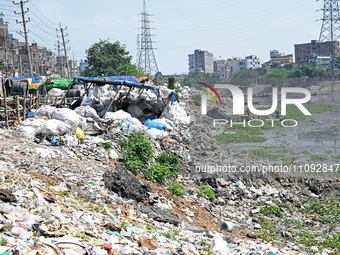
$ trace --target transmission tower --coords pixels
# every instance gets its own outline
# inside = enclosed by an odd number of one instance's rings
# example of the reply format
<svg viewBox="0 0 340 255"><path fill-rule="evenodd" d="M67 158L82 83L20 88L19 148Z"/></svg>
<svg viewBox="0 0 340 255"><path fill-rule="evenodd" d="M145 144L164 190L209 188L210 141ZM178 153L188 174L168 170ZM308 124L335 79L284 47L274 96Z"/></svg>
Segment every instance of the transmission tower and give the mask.
<svg viewBox="0 0 340 255"><path fill-rule="evenodd" d="M323 11L322 25L321 29L318 43L317 47L317 56L330 56L329 60L325 61L326 60L321 60L322 62L318 65L322 65L326 69L328 74L332 77L338 76L338 72L335 69L338 64L337 58L339 55L339 50L340 28L340 20L339 7L338 0L324 0L324 4Z"/></svg>
<svg viewBox="0 0 340 255"><path fill-rule="evenodd" d="M150 32L151 29L149 25L150 21L149 21L148 17L153 15L148 14L146 8L145 0L143 2L143 12L141 13L142 17L141 24L142 22L141 29L141 34L139 56L137 62L137 67L140 68L144 69L145 72L150 74L154 74L158 72L159 72L156 60L154 53L154 49L152 45L153 41L151 40L151 36L153 36Z"/></svg>

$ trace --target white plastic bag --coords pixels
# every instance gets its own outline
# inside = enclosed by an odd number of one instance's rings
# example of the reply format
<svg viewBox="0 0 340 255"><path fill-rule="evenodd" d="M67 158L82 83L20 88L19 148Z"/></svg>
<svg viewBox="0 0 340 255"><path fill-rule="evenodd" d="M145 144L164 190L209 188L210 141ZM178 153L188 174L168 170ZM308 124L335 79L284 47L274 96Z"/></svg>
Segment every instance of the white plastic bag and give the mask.
<svg viewBox="0 0 340 255"><path fill-rule="evenodd" d="M62 135L69 132L73 131L72 129L71 131L71 126L61 121L56 119L51 119L53 120L48 120L43 124L37 128L36 133L39 134L46 136L49 135Z"/></svg>
<svg viewBox="0 0 340 255"><path fill-rule="evenodd" d="M162 139L168 135L168 133L164 131L159 130L159 129L152 128L148 130L143 134L148 137L153 140L158 139Z"/></svg>
<svg viewBox="0 0 340 255"><path fill-rule="evenodd" d="M36 131L36 128L31 126L25 126L18 128L17 131L24 135L26 138L31 139L33 138Z"/></svg>
<svg viewBox="0 0 340 255"><path fill-rule="evenodd" d="M213 238L212 243L212 244L210 248L210 252L213 252L214 254L223 255L230 255L231 253L230 249L226 245L226 244L223 240L221 236L217 235Z"/></svg>
<svg viewBox="0 0 340 255"><path fill-rule="evenodd" d="M53 112L52 119L56 119L64 122L70 125L70 126L73 132L77 127L79 127L80 126L83 120L82 119L80 115L79 115L74 111L70 109L64 108L60 108L62 109L58 109Z"/></svg>
<svg viewBox="0 0 340 255"><path fill-rule="evenodd" d="M132 118L132 116L128 113L122 110L120 110L116 112L107 112L104 117L105 119L114 120L131 120Z"/></svg>
<svg viewBox="0 0 340 255"><path fill-rule="evenodd" d="M66 92L58 88L52 88L47 94L48 97L60 97L64 95L65 93Z"/></svg>

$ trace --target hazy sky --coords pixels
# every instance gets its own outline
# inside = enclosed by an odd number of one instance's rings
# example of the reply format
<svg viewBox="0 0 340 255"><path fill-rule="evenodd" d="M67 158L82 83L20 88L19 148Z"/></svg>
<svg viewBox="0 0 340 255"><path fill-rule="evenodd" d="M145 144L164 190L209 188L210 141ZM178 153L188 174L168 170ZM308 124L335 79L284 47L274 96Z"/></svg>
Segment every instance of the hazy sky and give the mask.
<svg viewBox="0 0 340 255"><path fill-rule="evenodd" d="M322 18L322 11L316 11L323 7L323 1L305 0L257 0L212 0L208 1L200 0L192 1L178 0L166 1L146 0L147 11L152 14L150 18L153 29L155 54L159 69L164 74L168 74L188 72L188 55L196 49L203 49L213 53L215 58L220 58L244 57L250 55L257 55L263 63L269 60L269 51L275 49L288 54L294 54L294 44L309 42L313 39L318 39L322 22L316 20ZM29 42L35 41L40 45L55 51L57 38L55 29L60 22L63 26L67 26L67 30L70 50L68 54L78 60L86 58L85 50L100 39L108 39L112 42L118 40L127 47L136 62L137 42L137 35L140 31L140 21L143 4L142 0L113 1L107 0L30 0L25 5L30 11L27 15L32 21L27 24L29 31ZM19 7L12 4L12 0L0 0L0 10L6 15L5 20L9 22L9 27L15 38L24 39L14 31L23 30L21 25L16 24L15 19L21 20L21 16L15 16L13 10L20 11Z"/></svg>

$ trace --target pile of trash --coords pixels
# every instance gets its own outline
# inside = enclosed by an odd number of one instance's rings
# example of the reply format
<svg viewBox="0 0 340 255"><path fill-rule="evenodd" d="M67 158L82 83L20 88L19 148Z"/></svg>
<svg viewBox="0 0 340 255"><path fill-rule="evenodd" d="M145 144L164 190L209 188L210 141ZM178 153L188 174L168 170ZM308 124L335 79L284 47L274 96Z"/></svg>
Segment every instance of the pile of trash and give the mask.
<svg viewBox="0 0 340 255"><path fill-rule="evenodd" d="M73 110L42 105L32 119L28 119L12 130L0 130L0 172L2 177L0 183L0 254L60 255L155 254L275 254L306 255L301 246L276 242L269 243L260 241L261 227L261 218L257 216L264 205L273 206L280 198L284 202L294 201L299 191L298 187L291 185L283 186L284 182L274 179L263 180L253 179L251 183L241 176L216 175L195 173L195 165L217 163L227 160L232 164L245 164L235 153L223 151L202 123L208 121L198 115L198 107L192 107L187 101L169 103L161 113L159 104L173 92L161 85L157 92L146 91L138 98L131 92L127 99L130 103L126 111L121 110L104 112L107 100L98 91L83 100L83 104ZM166 150L180 158L183 170L173 181L184 186L186 194L181 197L173 194L166 186L170 183L156 184L128 172L121 164L124 154L119 141L129 136L138 131L145 135L152 144L156 155ZM217 197L213 200L197 192L204 185L212 190ZM189 98L191 90L176 83L176 88L183 100ZM303 192L311 197L315 196L311 185ZM322 254L336 254L325 249ZM158 110L159 118L151 117ZM191 122L195 116L198 121Z"/></svg>

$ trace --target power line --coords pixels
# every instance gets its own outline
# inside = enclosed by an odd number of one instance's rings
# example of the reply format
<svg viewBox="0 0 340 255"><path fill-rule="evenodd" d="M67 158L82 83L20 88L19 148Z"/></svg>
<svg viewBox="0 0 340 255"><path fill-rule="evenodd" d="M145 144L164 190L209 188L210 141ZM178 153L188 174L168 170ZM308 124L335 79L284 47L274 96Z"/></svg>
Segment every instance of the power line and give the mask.
<svg viewBox="0 0 340 255"><path fill-rule="evenodd" d="M40 21L42 25L46 27L52 29L50 30L54 30L54 28L53 28L50 26L49 26L43 22L43 20L39 18L39 17L32 9L31 13Z"/></svg>
<svg viewBox="0 0 340 255"><path fill-rule="evenodd" d="M28 2L43 16L49 21L55 25L59 25L58 24L52 21L43 14L31 1Z"/></svg>

